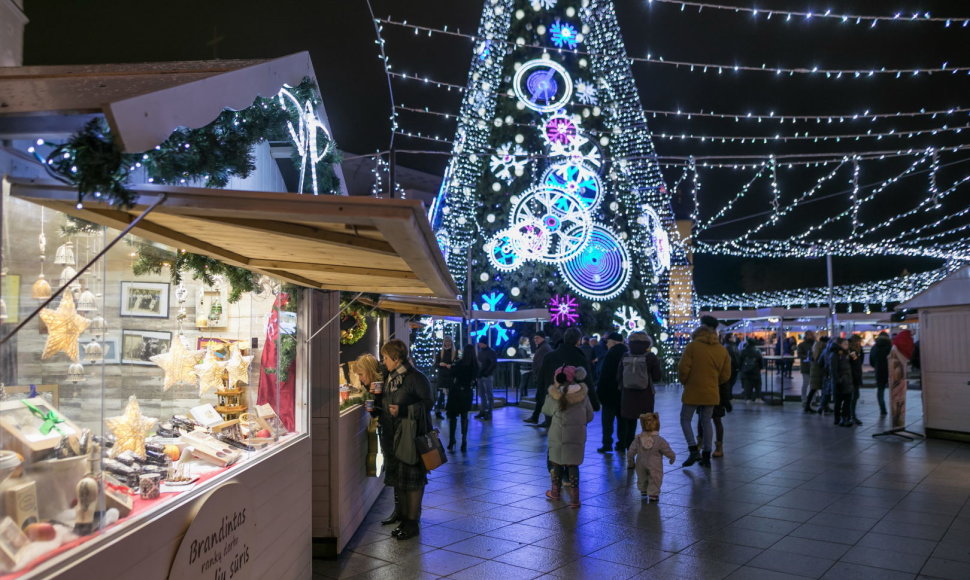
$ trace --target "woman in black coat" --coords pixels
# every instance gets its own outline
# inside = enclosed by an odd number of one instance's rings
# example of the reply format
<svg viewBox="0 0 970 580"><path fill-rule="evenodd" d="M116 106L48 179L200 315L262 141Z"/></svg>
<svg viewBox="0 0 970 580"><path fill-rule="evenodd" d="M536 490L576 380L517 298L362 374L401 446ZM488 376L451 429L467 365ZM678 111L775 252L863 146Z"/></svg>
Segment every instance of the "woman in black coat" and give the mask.
<svg viewBox="0 0 970 580"><path fill-rule="evenodd" d="M475 349L475 345L465 345L462 356L452 367L452 382L448 394L446 406L449 428L449 437L448 450L454 450L456 443L456 430L459 417L461 420L461 451L465 452L467 448L468 416L472 404L474 389L474 381L478 374L478 367Z"/></svg>
<svg viewBox="0 0 970 580"><path fill-rule="evenodd" d="M385 382L384 401L384 412L390 416L390 424L397 435L403 419L410 418L416 421L416 435L426 434L432 427L430 412L434 402L430 382L425 375L410 365L407 345L399 340L391 340L383 345L381 352L383 362L388 372ZM385 451L385 485L393 487L398 505L395 512L399 515L400 526L391 533L400 541L417 535L424 491L427 481L427 471L419 457L415 464L404 463L396 457L397 447L403 443L395 436L394 449Z"/></svg>
<svg viewBox="0 0 970 580"><path fill-rule="evenodd" d="M452 368L458 358L458 350L454 347L453 340L450 336L445 336L443 340L443 347L435 354L434 367L437 373L436 398L434 409L438 419L444 418L441 413L445 406L445 398L451 387L453 380L453 372Z"/></svg>

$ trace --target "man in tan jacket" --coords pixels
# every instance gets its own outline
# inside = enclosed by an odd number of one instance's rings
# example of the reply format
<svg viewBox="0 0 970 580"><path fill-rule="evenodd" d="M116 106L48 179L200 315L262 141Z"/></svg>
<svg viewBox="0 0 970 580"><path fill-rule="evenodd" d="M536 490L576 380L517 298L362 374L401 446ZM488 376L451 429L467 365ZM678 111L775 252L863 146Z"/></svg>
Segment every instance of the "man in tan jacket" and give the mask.
<svg viewBox="0 0 970 580"><path fill-rule="evenodd" d="M691 341L686 347L678 367L679 379L684 388L682 397L681 424L689 449L690 456L682 465L688 467L699 461L701 466L709 468L714 430L712 423L712 415L714 408L719 402L719 385L730 379L731 369L729 353L719 342L717 332L705 324L694 330ZM691 423L695 412L700 416L703 440L703 454L698 454L698 447Z"/></svg>

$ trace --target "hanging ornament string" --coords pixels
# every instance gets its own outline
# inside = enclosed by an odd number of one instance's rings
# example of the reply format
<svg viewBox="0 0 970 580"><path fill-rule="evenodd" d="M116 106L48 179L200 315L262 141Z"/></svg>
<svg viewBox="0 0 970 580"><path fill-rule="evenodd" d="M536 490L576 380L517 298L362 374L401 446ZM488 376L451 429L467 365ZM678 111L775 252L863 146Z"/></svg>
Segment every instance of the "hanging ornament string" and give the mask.
<svg viewBox="0 0 970 580"><path fill-rule="evenodd" d="M893 68L884 66L858 69L842 69L818 67L773 67L763 63L759 66L734 64L710 63L671 60L648 53L647 57L625 57L630 64L659 64L701 73L714 72L720 75L726 72L757 72L791 76L802 75L823 76L830 79L859 78L878 76L895 78L912 77L926 77L942 73L949 74L970 73L970 66L950 66L947 61L936 67L910 68ZM434 34L464 38L476 42L503 43L512 48L525 48L545 51L616 59L616 55L602 54L588 51L548 47L544 45L512 42L501 39L479 37L475 35L424 26L409 24L405 21L396 21L389 18L379 19L380 23L406 28L418 32L425 32L430 36Z"/></svg>
<svg viewBox="0 0 970 580"><path fill-rule="evenodd" d="M922 22L943 23L946 28L954 24L958 24L963 27L967 27L970 20L964 17L935 17L926 11L922 12L916 11L908 13L902 12L897 12L892 15L865 15L849 13L841 13L828 9L823 12L805 11L792 11L773 9L761 9L743 6L723 5L681 0L648 0L648 4L656 3L661 4L671 4L680 7L681 13L688 7L697 9L698 14L705 9L728 11L736 13L747 13L753 17L757 17L763 14L766 20L772 20L773 16L778 16L780 21L789 22L793 19L808 21L813 19L828 20L837 20L842 23L867 24L871 27L875 27L879 23L905 23Z"/></svg>

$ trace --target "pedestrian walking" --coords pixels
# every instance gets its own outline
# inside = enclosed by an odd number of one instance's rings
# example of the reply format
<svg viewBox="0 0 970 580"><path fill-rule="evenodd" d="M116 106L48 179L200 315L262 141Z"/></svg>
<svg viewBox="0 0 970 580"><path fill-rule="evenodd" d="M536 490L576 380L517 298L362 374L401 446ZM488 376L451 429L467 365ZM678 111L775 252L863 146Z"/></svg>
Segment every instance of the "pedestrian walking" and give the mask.
<svg viewBox="0 0 970 580"><path fill-rule="evenodd" d="M653 340L644 332L634 332L629 335L629 352L622 357L617 374L617 382L620 388L620 400L617 451L626 451L631 444L635 435L637 421L640 415L654 411L655 399L655 384L663 377L658 357L650 349Z"/></svg>
<svg viewBox="0 0 970 580"><path fill-rule="evenodd" d="M497 366L497 356L494 350L490 348L487 336L484 336L478 340L478 356L479 374L477 380L477 384L479 404L479 413L475 415L475 419L490 420L492 413L494 400L493 395L494 380L493 376Z"/></svg>
<svg viewBox="0 0 970 580"><path fill-rule="evenodd" d="M449 390L446 408L449 427L449 437L448 450L454 450L457 439L456 430L460 419L461 439L461 451L465 452L467 448L469 412L471 408L475 382L478 375L478 363L474 345L468 344L463 349L462 356L452 367L454 379Z"/></svg>
<svg viewBox="0 0 970 580"><path fill-rule="evenodd" d="M748 401L761 400L762 396L761 388L762 384L761 372L764 367L764 363L763 356L754 339L749 338L746 343L740 354L740 368L739 373L741 380L743 392L743 398Z"/></svg>
<svg viewBox="0 0 970 580"><path fill-rule="evenodd" d="M688 445L690 455L683 465L687 467L699 462L702 467L709 467L714 433L711 419L714 407L719 401L719 386L730 378L730 360L726 349L719 343L716 331L707 326L702 325L693 332L692 340L687 346L678 365L678 374L681 383L684 387L680 419L683 432ZM703 433L702 449L700 454L691 423L694 414L700 414Z"/></svg>
<svg viewBox="0 0 970 580"><path fill-rule="evenodd" d="M553 351L545 334L540 331L535 333L533 340L536 346L533 355L529 380L535 386L536 390L535 408L531 416L524 420L525 423L537 424L546 395L548 385L543 385L541 378L541 371L546 355Z"/></svg>
<svg viewBox="0 0 970 580"><path fill-rule="evenodd" d="M658 502L663 479L663 458L667 457L671 465L675 462L676 456L669 444L659 433L660 429L659 415L655 413L645 413L639 417L642 432L635 438L627 451L627 469L635 469L637 480L637 485L643 499Z"/></svg>
<svg viewBox="0 0 970 580"><path fill-rule="evenodd" d="M601 453L611 453L613 449L613 441L614 425L617 425L617 449L620 449L620 429L618 423L621 398L621 389L618 379L620 364L627 351L622 335L617 332L610 332L605 339L608 350L603 357L597 390L597 395L601 403L602 446L596 450Z"/></svg>
<svg viewBox="0 0 970 580"><path fill-rule="evenodd" d="M887 332L883 331L878 334L873 346L871 347L869 355L869 364L874 368L877 393L877 400L879 407L881 416L887 415L887 408L885 400L885 394L889 381L889 364L888 359L892 346L892 342Z"/></svg>
<svg viewBox="0 0 970 580"><path fill-rule="evenodd" d="M548 435L548 467L552 484L546 495L549 499L558 500L565 494L569 507L580 508L580 477L579 466L583 463L585 446L587 438L587 426L593 419L593 409L588 395L590 391L586 383L587 373L584 367L564 366L554 369L554 383L549 387L544 412L552 417Z"/></svg>
<svg viewBox="0 0 970 580"><path fill-rule="evenodd" d="M452 368L458 357L458 350L455 348L452 337L446 335L443 339L442 348L435 353L434 367L437 373L436 398L434 410L438 419L443 418L442 411L445 407L446 398L453 382Z"/></svg>

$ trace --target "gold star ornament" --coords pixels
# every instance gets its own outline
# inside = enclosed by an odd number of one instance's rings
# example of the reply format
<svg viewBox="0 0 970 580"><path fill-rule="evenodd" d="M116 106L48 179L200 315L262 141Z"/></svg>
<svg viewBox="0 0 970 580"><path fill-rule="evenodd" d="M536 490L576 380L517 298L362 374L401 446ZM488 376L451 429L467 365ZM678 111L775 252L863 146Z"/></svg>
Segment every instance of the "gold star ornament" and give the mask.
<svg viewBox="0 0 970 580"><path fill-rule="evenodd" d="M203 358L206 350L191 350L186 348L182 335L178 335L172 342L168 352L150 357L150 360L164 370L164 381L163 390L167 390L175 385L181 384L194 385L198 380L195 367Z"/></svg>
<svg viewBox="0 0 970 580"><path fill-rule="evenodd" d="M202 397L208 390L212 389L217 390L223 387L223 380L228 362L220 361L210 346L206 353L202 363L195 366L194 369L199 378L199 396Z"/></svg>
<svg viewBox="0 0 970 580"><path fill-rule="evenodd" d="M48 359L59 352L63 352L74 362L79 362L79 337L92 322L77 313L74 300L70 291L65 291L57 310L45 309L39 313L48 330L48 337L41 358Z"/></svg>
<svg viewBox="0 0 970 580"><path fill-rule="evenodd" d="M238 342L231 345L231 353L227 365L228 377L229 381L228 385L230 389L234 388L238 385L249 385L249 369L254 356L243 356Z"/></svg>
<svg viewBox="0 0 970 580"><path fill-rule="evenodd" d="M140 457L145 457L145 439L156 423L158 419L143 416L140 411L140 407L136 397L132 394L122 416L107 418L105 421L108 428L115 437L115 444L111 449L110 456L114 457L126 451L130 451Z"/></svg>

